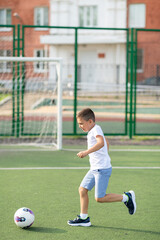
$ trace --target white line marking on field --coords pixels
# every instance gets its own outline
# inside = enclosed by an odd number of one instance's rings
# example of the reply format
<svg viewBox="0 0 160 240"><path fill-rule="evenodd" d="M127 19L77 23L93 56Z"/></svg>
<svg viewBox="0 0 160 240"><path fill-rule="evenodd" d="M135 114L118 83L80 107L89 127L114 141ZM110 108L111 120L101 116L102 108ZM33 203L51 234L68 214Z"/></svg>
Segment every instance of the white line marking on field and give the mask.
<svg viewBox="0 0 160 240"><path fill-rule="evenodd" d="M123 151L121 152L125 151L123 152L129 152L127 151L131 152L129 151L134 152L160 152L160 149L113 149L109 150L112 151L115 152L113 151L119 152Z"/></svg>
<svg viewBox="0 0 160 240"><path fill-rule="evenodd" d="M46 152L58 151L54 149L0 149L0 152L40 152L40 151L44 152L48 151ZM109 152L160 152L160 149L110 149ZM78 152L83 150L85 149L62 149L62 151Z"/></svg>
<svg viewBox="0 0 160 240"><path fill-rule="evenodd" d="M0 168L0 170L78 170L89 169L89 167L22 167L22 168L20 167L18 168ZM120 167L118 166L116 167L116 166L112 168L114 169L138 169L136 170L143 169L149 170L152 169L160 169L160 167Z"/></svg>
<svg viewBox="0 0 160 240"><path fill-rule="evenodd" d="M24 167L21 167L17 168L0 168L0 170L64 170L62 169L67 170L71 170L69 169L74 170L89 169L89 167L26 167L22 168Z"/></svg>
<svg viewBox="0 0 160 240"><path fill-rule="evenodd" d="M160 149L110 149L109 152L160 152ZM65 151L73 151L74 152L81 151L84 149L62 149Z"/></svg>
<svg viewBox="0 0 160 240"><path fill-rule="evenodd" d="M52 149L20 149L17 148L13 149L0 149L0 152L51 152L56 151L58 150Z"/></svg>
<svg viewBox="0 0 160 240"><path fill-rule="evenodd" d="M160 167L113 167L113 169L160 169Z"/></svg>

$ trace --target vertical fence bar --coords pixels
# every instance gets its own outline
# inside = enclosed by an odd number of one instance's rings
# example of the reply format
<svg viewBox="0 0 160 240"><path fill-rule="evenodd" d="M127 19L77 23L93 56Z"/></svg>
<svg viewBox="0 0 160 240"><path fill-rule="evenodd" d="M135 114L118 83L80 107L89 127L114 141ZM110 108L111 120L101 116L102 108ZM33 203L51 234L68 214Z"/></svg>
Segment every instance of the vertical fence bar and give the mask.
<svg viewBox="0 0 160 240"><path fill-rule="evenodd" d="M25 64L26 63L22 62L22 85L21 96L22 100L21 105L21 133L23 136L24 128L24 100L25 84ZM22 36L21 40L22 44L22 55L24 58L24 28L22 24Z"/></svg>
<svg viewBox="0 0 160 240"><path fill-rule="evenodd" d="M57 117L57 125L58 123L57 130L57 146L58 150L61 150L62 148L62 61L60 60L57 66L58 82L58 93L57 106L58 110Z"/></svg>
<svg viewBox="0 0 160 240"><path fill-rule="evenodd" d="M130 114L129 129L129 136L131 140L132 137L132 133L133 135L132 130L132 105L133 89L133 50L134 52L133 45L133 33L134 29L132 27L131 30L131 46L130 61Z"/></svg>
<svg viewBox="0 0 160 240"><path fill-rule="evenodd" d="M134 47L135 45L134 52L134 118L133 125L134 123L133 130L133 135L137 134L136 133L136 110L137 104L136 106L137 102L136 100L137 84L137 31L135 28L134 35Z"/></svg>
<svg viewBox="0 0 160 240"><path fill-rule="evenodd" d="M16 135L18 138L20 134L19 130L21 129L19 129L20 125L20 105L19 107L20 103L20 64L21 63L17 62L17 130ZM17 55L19 58L20 54L20 26L18 23L17 28Z"/></svg>
<svg viewBox="0 0 160 240"><path fill-rule="evenodd" d="M76 121L77 109L77 69L78 59L77 61L78 55L78 30L79 29L75 28L75 75L74 90L74 120L73 131L75 136L77 133L77 125Z"/></svg>
<svg viewBox="0 0 160 240"><path fill-rule="evenodd" d="M128 131L128 115L127 117L128 113L128 78L129 66L128 62L129 56L128 57L129 53L128 55L129 49L129 31L127 28L127 35L126 50L126 89L125 104L125 135L127 135Z"/></svg>
<svg viewBox="0 0 160 240"><path fill-rule="evenodd" d="M16 135L15 134L15 62L13 62L12 65L12 72L13 70L12 79L12 136ZM12 49L13 47L13 52L12 54L14 58L15 54L15 26L13 26L13 42Z"/></svg>
<svg viewBox="0 0 160 240"><path fill-rule="evenodd" d="M24 124L24 99L25 85L25 64L26 63L22 62L22 81L21 96L21 133L23 136Z"/></svg>

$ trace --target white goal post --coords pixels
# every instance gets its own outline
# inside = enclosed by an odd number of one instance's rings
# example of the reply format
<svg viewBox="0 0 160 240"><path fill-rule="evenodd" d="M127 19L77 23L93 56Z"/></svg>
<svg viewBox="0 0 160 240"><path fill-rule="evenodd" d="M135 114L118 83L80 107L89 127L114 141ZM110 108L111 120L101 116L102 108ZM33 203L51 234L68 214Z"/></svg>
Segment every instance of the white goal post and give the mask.
<svg viewBox="0 0 160 240"><path fill-rule="evenodd" d="M19 112L18 114L21 114L21 110L19 108L23 109L24 96L22 96L22 102L19 103L19 97L16 91L20 91L24 86L25 81L25 94L27 91L26 101L30 101L31 95L32 90L32 96L31 103L28 109L26 108L27 119L32 118L32 123L26 127L26 130L30 126L34 124L37 129L37 125L35 119L37 119L42 122L44 118L45 124L40 123L43 130L37 130L37 135L39 132L39 135L47 138L48 131L51 131L52 126L50 124L53 120L53 116L51 111L53 108L53 104L45 105L44 101L49 101L48 96L55 97L56 105L55 111L54 118L56 117L57 126L56 127L56 142L55 144L57 149L62 149L62 58L44 57L0 57L0 93L10 91L11 97L12 102L14 102L14 108L12 105L12 110L16 107ZM0 109L2 117L4 114L4 119L9 119L9 112L3 106L2 110L0 104ZM20 137L23 130L24 132L24 126L22 126L20 132L18 127L12 127L12 135L14 137L13 132L17 131ZM4 128L0 120L0 135L5 136ZM41 108L36 106L40 106L45 109L43 109L43 118L39 113ZM31 107L37 110L34 114L35 118L33 117ZM8 129L10 128L13 123L5 127ZM21 81L23 81L22 85L18 86ZM13 80L14 78L14 90L13 92ZM9 134L6 130L6 136L9 136ZM24 118L23 114L22 112L22 117L16 117L19 118ZM13 97L14 92L16 92L16 96ZM48 106L48 112L46 111ZM1 135L1 131L4 133ZM34 134L33 132L32 137L33 138ZM5 109L3 114L3 109ZM17 109L15 112L17 114ZM25 64L25 67L22 65ZM13 114L10 116L13 117ZM43 144L43 140L41 143ZM3 117L0 118L3 119Z"/></svg>

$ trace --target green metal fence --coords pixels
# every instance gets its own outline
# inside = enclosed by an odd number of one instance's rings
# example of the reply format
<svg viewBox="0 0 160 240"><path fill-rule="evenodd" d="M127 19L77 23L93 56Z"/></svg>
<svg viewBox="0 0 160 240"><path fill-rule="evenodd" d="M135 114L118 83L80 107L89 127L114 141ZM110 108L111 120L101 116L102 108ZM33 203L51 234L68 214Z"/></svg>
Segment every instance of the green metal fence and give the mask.
<svg viewBox="0 0 160 240"><path fill-rule="evenodd" d="M146 29L111 28L96 28L41 26L20 25L16 26L0 26L1 27L14 29L8 32L12 38L12 56L21 56L30 57L34 56L33 50L38 48L49 54L50 50L58 49L57 51L64 60L63 66L64 72L63 77L64 85L63 106L63 135L82 135L77 126L76 119L77 112L85 107L90 107L95 111L97 118L97 122L101 124L106 135L129 135L130 138L135 135L160 135L160 72L159 68L160 64L159 52L160 46L160 30ZM24 66L20 67L18 63L15 67L13 63L12 94L12 117L3 117L3 113L0 106L1 115L0 120L0 135L5 136L9 135L18 137L26 134L25 131L26 122L25 118L26 114L24 105L26 88L24 83L26 79L23 73ZM106 37L111 36L118 36L123 40L120 44L120 50L123 49L124 58L123 63L117 58L115 62L106 58L107 63L104 63L104 55L99 55L98 63L94 64L94 59L97 54L97 43L84 44L81 38L92 38L99 33ZM60 42L44 43L45 34L57 41L57 36L64 36L65 33L70 38L69 43ZM115 52L115 46L111 41L110 43L102 45L107 53L110 47ZM4 119L9 119L8 132L3 132ZM68 48L73 56L66 56L63 52L64 48ZM87 50L93 57L92 62L87 61ZM41 39L35 46L35 39ZM19 77L15 79L15 69ZM1 45L3 49L7 49L5 45ZM19 81L22 74L22 82ZM31 135L37 135L33 131ZM143 40L148 38L148 42ZM147 59L151 60L146 63ZM4 35L4 31L0 35Z"/></svg>
<svg viewBox="0 0 160 240"><path fill-rule="evenodd" d="M160 66L160 29L134 29L135 41L135 67L134 65L135 78L133 83L134 87L134 111L133 109L134 115L134 124L133 135L160 135L160 70L159 72ZM141 49L143 56L143 71L137 70L141 66L137 66L137 59L138 49Z"/></svg>

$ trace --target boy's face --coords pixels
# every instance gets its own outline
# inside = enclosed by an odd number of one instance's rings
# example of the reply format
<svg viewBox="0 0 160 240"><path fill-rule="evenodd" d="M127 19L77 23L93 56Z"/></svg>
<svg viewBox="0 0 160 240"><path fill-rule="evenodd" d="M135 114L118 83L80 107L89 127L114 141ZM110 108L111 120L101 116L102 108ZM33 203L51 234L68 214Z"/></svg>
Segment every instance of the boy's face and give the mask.
<svg viewBox="0 0 160 240"><path fill-rule="evenodd" d="M87 132L91 130L91 129L95 124L92 119L90 119L87 121L82 118L77 118L77 123L79 124L79 128L80 128L85 132Z"/></svg>

